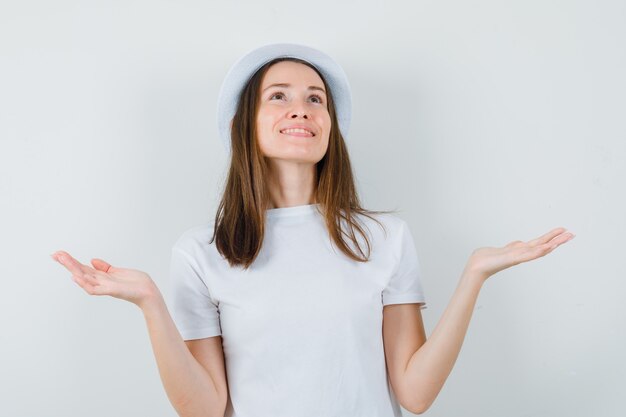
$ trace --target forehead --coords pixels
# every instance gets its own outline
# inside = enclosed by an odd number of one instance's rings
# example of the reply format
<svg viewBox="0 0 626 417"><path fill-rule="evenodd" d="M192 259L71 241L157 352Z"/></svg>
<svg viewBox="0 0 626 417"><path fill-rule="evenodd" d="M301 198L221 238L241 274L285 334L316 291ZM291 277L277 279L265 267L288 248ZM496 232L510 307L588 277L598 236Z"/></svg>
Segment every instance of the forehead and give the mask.
<svg viewBox="0 0 626 417"><path fill-rule="evenodd" d="M271 66L266 72L263 78L262 84L263 86L278 82L289 83L310 83L307 85L315 85L322 88L325 87L322 80L315 70L304 64L290 61L281 61Z"/></svg>

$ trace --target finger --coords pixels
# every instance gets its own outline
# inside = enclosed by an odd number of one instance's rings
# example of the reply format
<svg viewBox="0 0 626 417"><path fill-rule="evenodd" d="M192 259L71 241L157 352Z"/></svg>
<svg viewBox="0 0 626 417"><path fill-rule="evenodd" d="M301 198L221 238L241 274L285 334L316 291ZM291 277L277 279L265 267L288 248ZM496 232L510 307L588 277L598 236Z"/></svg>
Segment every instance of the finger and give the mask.
<svg viewBox="0 0 626 417"><path fill-rule="evenodd" d="M559 227L554 229L547 233L539 237L528 242L529 246L533 247L536 246L542 245L550 241L555 237L561 234L567 230L563 227Z"/></svg>
<svg viewBox="0 0 626 417"><path fill-rule="evenodd" d="M549 246L552 250L559 246L565 243L574 238L574 236L571 232L567 232L557 236L550 241L545 244L545 246Z"/></svg>
<svg viewBox="0 0 626 417"><path fill-rule="evenodd" d="M65 267L73 274L76 275L81 276L85 273L93 271L93 268L84 265L79 262L66 252L62 251L58 251L55 255L56 255L56 260Z"/></svg>
<svg viewBox="0 0 626 417"><path fill-rule="evenodd" d="M552 240L543 244L539 245L535 247L528 247L529 250L522 255L529 258L524 261L542 257L550 253L559 246L567 242L573 238L571 233L567 233L558 236Z"/></svg>
<svg viewBox="0 0 626 417"><path fill-rule="evenodd" d="M97 270L105 272L109 272L111 265L105 261L101 259L96 258L92 258L91 263L94 267Z"/></svg>

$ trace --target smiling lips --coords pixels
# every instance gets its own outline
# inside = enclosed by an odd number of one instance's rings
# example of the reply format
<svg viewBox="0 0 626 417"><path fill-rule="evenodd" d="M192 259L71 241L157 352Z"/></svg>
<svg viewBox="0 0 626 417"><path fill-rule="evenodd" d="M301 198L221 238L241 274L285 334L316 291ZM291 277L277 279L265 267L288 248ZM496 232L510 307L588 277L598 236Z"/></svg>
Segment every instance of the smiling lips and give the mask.
<svg viewBox="0 0 626 417"><path fill-rule="evenodd" d="M306 129L300 128L288 128L280 131L281 133L292 136L303 137L313 137L314 135L312 132Z"/></svg>

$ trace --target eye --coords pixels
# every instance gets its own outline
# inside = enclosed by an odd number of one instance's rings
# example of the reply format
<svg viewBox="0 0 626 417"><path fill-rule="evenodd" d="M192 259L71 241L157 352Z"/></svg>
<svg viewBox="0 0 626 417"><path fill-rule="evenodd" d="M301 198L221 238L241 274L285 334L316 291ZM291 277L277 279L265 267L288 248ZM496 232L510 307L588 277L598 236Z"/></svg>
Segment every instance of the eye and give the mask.
<svg viewBox="0 0 626 417"><path fill-rule="evenodd" d="M320 104L324 102L323 101L322 98L318 95L313 95L310 97L314 97L318 99L318 103Z"/></svg>
<svg viewBox="0 0 626 417"><path fill-rule="evenodd" d="M278 93L275 93L270 96L270 101L274 96L278 95L282 95L283 96L285 95L281 92L276 92Z"/></svg>
<svg viewBox="0 0 626 417"><path fill-rule="evenodd" d="M322 104L323 102L322 98L318 95L316 94L309 96L317 99L317 104ZM281 92L276 92L269 97L270 100L274 99L272 98L279 95L284 97L284 94Z"/></svg>

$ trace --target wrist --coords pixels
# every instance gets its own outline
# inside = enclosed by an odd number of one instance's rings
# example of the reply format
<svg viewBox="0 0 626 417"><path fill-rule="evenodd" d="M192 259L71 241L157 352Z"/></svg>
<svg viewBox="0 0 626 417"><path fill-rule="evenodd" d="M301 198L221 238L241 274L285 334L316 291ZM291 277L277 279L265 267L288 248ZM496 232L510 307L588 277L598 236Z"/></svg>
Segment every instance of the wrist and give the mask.
<svg viewBox="0 0 626 417"><path fill-rule="evenodd" d="M477 287L481 288L484 283L487 280L488 276L486 276L482 273L474 269L468 264L463 271L460 281L461 284L469 286Z"/></svg>
<svg viewBox="0 0 626 417"><path fill-rule="evenodd" d="M137 305L145 314L146 312L161 308L165 303L164 299L161 293L155 284L150 290L141 300Z"/></svg>

